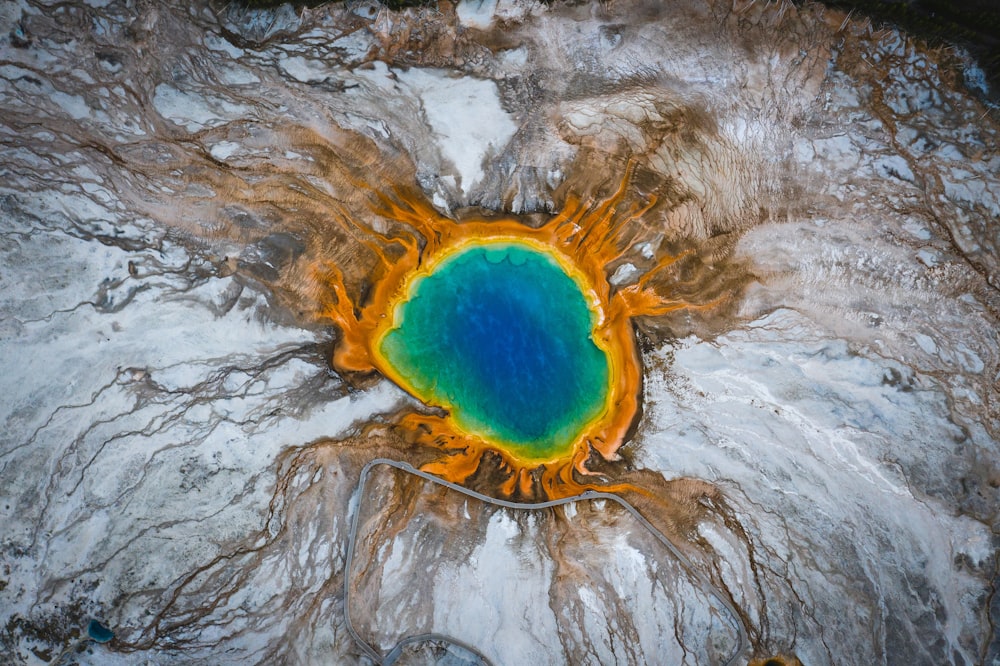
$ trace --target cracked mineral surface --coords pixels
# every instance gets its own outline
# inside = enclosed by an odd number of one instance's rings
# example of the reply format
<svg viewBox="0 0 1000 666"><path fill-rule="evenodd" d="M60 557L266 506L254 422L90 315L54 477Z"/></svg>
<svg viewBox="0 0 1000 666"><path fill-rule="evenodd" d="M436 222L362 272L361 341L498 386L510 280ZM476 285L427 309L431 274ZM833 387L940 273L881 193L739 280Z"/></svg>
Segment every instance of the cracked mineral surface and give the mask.
<svg viewBox="0 0 1000 666"><path fill-rule="evenodd" d="M552 2L474 0L396 11L362 1L309 9L252 10L219 3L13 0L0 6L0 660L14 664L253 664L408 663L697 664L779 659L806 664L1000 664L1000 465L1000 144L996 110L966 88L968 57L818 5L751 2ZM686 257L655 283L662 295L720 306L635 319L642 374L640 410L619 455L589 460L593 483L625 483L627 499L651 529L611 502L590 500L535 511L495 506L399 471L383 470L360 492L361 469L376 457L424 465L441 457L398 429L399 417L424 408L377 372L357 377L330 364L344 332L321 317L324 284L310 282L311 266L334 266L360 302L372 287L373 263L357 233L336 221L349 214L375 236L399 237L401 224L365 204L370 193L412 193L449 219L511 214L538 228L572 199L604 201L630 166L629 191L650 207L635 221L607 278L616 290L639 284L665 254ZM466 484L488 495L502 496L504 465L487 453Z"/></svg>

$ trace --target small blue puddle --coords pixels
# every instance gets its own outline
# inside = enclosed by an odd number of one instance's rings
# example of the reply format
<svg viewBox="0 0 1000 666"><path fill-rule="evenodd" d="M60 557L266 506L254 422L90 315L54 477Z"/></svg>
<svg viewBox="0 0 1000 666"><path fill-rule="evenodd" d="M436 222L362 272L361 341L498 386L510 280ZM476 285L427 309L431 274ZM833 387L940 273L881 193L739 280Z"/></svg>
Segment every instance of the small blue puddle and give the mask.
<svg viewBox="0 0 1000 666"><path fill-rule="evenodd" d="M114 638L114 634L111 630L95 620L91 620L88 626L87 631L89 637L98 643L106 643Z"/></svg>

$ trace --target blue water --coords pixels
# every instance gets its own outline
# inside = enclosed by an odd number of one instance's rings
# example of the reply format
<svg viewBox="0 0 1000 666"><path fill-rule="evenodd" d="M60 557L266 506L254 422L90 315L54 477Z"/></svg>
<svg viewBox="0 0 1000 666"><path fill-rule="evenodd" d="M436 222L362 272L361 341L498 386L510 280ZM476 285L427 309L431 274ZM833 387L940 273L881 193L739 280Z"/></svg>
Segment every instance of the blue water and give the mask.
<svg viewBox="0 0 1000 666"><path fill-rule="evenodd" d="M602 411L608 390L609 365L606 354L591 339L594 317L577 283L548 255L524 244L505 242L479 245L460 251L440 264L434 273L412 284L411 297L397 312L396 327L384 337L379 351L408 382L416 395L427 403L447 407L460 426L503 445L520 455L537 458L563 453L586 424Z"/></svg>
<svg viewBox="0 0 1000 666"><path fill-rule="evenodd" d="M96 620L91 620L88 625L88 634L90 638L99 643L106 643L114 638L114 633L109 629Z"/></svg>

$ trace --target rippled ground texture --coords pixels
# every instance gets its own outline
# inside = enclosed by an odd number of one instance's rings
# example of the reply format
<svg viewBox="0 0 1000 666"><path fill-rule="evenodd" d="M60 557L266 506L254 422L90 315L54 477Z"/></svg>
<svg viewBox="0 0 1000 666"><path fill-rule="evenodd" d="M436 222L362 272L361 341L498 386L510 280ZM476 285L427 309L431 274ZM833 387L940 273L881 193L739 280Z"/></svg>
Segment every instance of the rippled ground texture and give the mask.
<svg viewBox="0 0 1000 666"><path fill-rule="evenodd" d="M392 426L396 413L417 406L379 377L341 377L329 369L337 332L315 316L323 287L307 280L309 265L338 264L361 295L372 261L331 210L388 233L393 225L361 205L363 186L419 192L443 214L460 218L468 210L524 215L541 225L570 195L601 198L620 181L627 157L638 164L633 187L659 202L640 222L643 240L610 271L612 285L635 284L663 251L693 253L662 286L683 298L727 296L732 304L711 312L684 312L636 322L643 356L643 410L621 460L593 466L657 496L634 499L643 512L738 608L752 645L744 656L796 655L804 663L997 663L998 311L1000 311L1000 156L995 118L962 88L964 60L954 50L927 51L908 37L818 9L772 4L611 3L570 7L506 2L442 6L438 10L381 11L376 5L258 13L199 4L17 2L0 6L0 650L15 663L49 663L77 639L92 617L117 634L75 658L85 663L351 663L365 658L345 628L345 559L351 512L362 509L371 550L355 561L380 575L352 583L370 591L352 614L379 646L430 627L502 647L495 657L546 645L548 663L642 663L663 618L688 618L669 649L698 664L698 654L723 654L693 628L712 626L710 606L686 585L654 583L664 554L615 514L588 507L576 518L433 503L412 482L386 484L385 506L351 502L362 465L376 456L427 462ZM464 525L468 542L407 550L413 555L387 565L385 544L411 542L421 506L444 533ZM533 634L510 619L511 604L524 605ZM644 613L636 580L665 614ZM614 609L598 627L593 608Z"/></svg>

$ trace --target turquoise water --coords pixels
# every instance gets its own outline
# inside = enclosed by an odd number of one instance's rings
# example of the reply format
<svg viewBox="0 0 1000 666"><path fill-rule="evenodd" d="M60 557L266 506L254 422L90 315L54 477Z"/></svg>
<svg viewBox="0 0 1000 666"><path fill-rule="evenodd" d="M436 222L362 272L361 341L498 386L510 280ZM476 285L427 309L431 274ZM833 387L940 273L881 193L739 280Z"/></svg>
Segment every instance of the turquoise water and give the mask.
<svg viewBox="0 0 1000 666"><path fill-rule="evenodd" d="M609 366L607 355L592 341L593 315L579 286L550 256L527 245L514 242L483 243L459 251L442 262L432 274L418 279L411 285L410 299L397 308L395 326L382 340L379 352L409 384L418 397L427 403L447 407L460 427L503 445L516 455L537 458L564 454L586 424L602 411L608 391Z"/></svg>
<svg viewBox="0 0 1000 666"><path fill-rule="evenodd" d="M96 620L91 620L88 625L88 636L95 641L99 643L104 643L108 642L114 638L114 633L109 629Z"/></svg>

